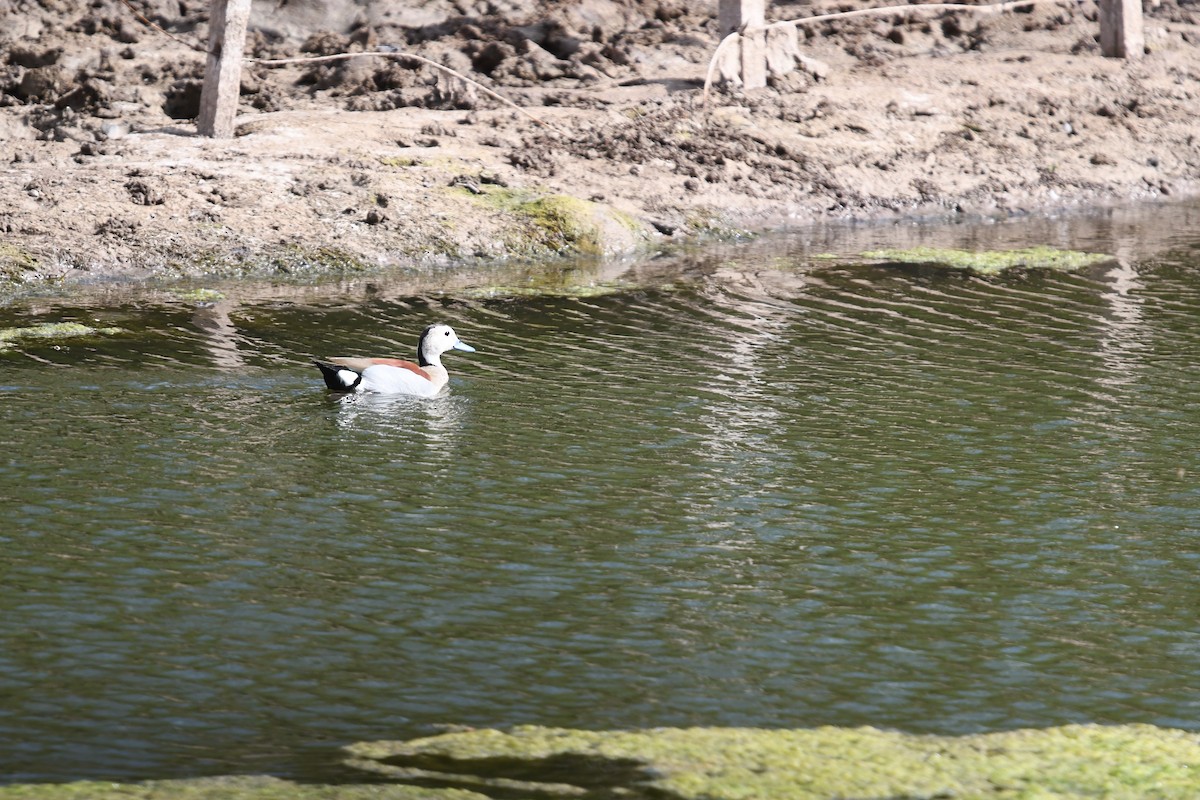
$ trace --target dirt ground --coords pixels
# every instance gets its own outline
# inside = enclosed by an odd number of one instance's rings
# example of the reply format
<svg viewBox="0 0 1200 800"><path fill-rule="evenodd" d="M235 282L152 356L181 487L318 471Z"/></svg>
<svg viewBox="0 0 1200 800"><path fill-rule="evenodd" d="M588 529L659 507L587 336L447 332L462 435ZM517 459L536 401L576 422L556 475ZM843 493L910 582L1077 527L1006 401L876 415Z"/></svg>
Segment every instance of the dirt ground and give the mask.
<svg viewBox="0 0 1200 800"><path fill-rule="evenodd" d="M1174 0L1146 9L1146 55L1130 61L1100 57L1095 2L1044 1L1024 11L988 15L959 10L832 20L798 27L803 65L759 91L724 88L704 100L701 87L717 42L716 3L675 0L532 0L416 0L412 2L269 0L255 3L246 56L263 59L384 49L420 55L457 70L523 107L535 120L415 60L371 57L273 67L251 64L244 69L237 138L217 141L194 135L204 54L188 47L207 38L208 3L200 0L0 0L0 271L15 281L130 278L237 270L297 270L314 262L340 266L590 252L614 253L700 233L891 216L1005 215L1192 196L1199 188L1200 5ZM769 19L789 19L866 7L862 0L770 3ZM146 26L138 13L173 35Z"/></svg>

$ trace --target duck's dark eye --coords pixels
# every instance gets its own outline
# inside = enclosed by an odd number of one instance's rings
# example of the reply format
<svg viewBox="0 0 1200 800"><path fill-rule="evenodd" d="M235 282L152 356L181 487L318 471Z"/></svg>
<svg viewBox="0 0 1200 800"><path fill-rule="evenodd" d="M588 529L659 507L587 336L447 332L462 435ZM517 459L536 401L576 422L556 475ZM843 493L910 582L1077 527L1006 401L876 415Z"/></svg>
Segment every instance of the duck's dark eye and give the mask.
<svg viewBox="0 0 1200 800"><path fill-rule="evenodd" d="M450 331L446 331L445 330L444 335L448 336L450 335Z"/></svg>

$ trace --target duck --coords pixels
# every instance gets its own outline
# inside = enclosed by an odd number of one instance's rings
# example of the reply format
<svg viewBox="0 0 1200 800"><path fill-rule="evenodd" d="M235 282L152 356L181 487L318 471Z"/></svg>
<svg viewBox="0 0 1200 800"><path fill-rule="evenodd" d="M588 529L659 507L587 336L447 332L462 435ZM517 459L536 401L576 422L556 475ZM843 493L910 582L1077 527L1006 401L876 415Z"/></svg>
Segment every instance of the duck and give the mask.
<svg viewBox="0 0 1200 800"><path fill-rule="evenodd" d="M312 361L320 370L328 389L338 392L367 392L432 397L438 394L448 383L448 373L441 362L441 355L451 349L475 353L475 348L461 341L453 328L445 324L433 324L426 327L419 337L417 363L395 358L374 358L340 357Z"/></svg>

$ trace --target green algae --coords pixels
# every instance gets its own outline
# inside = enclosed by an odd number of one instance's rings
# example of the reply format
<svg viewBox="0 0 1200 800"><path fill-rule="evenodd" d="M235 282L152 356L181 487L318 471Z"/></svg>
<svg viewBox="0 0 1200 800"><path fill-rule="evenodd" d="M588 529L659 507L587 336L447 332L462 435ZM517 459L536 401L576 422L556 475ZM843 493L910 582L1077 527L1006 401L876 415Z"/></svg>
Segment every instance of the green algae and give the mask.
<svg viewBox="0 0 1200 800"><path fill-rule="evenodd" d="M702 800L857 798L861 800L906 797L1011 800L1018 798L1192 798L1200 795L1200 736L1146 725L1112 726L1075 725L1043 730L1029 730L958 737L920 736L867 728L794 730L729 729L668 729L622 732L595 732L522 726L507 733L485 730L449 734L402 743L369 743L349 747L354 765L382 772L431 769L444 776L467 775L460 785L477 785L483 772L511 781L516 775L530 784L529 790L551 796L567 796L546 786L562 782L562 770L549 770L548 781L539 787L536 766L573 763L572 774L583 775L583 781L567 781L577 786L608 772L630 778L630 763L642 767L628 788L658 797Z"/></svg>
<svg viewBox="0 0 1200 800"><path fill-rule="evenodd" d="M508 255L525 258L542 258L548 256L601 256L632 250L649 240L649 228L631 215L604 204L564 194L542 194L492 185L482 185L472 189L456 186L451 191L464 195L474 203L502 214L511 221L499 236Z"/></svg>
<svg viewBox="0 0 1200 800"><path fill-rule="evenodd" d="M933 265L968 271L987 276L995 276L1012 269L1046 269L1060 271L1071 271L1112 260L1111 256L1100 254L1058 249L1043 246L1013 250L982 251L978 252L953 249L926 247L917 247L909 249L886 249L863 252L860 256L867 259L903 264Z"/></svg>
<svg viewBox="0 0 1200 800"><path fill-rule="evenodd" d="M358 800L447 800L589 798L654 798L658 800L896 800L900 798L951 798L961 800L1081 800L1085 798L1183 800L1200 797L1200 734L1146 725L1070 725L1042 730L1023 730L956 737L908 734L871 728L825 728L790 730L715 728L591 731L525 726L506 731L490 729L471 730L406 741L360 743L346 747L348 766L363 770L363 783L300 784L264 775L128 783L84 782L0 787L0 800Z"/></svg>
<svg viewBox="0 0 1200 800"><path fill-rule="evenodd" d="M0 243L0 280L11 282L19 282L24 280L30 272L35 271L38 265L33 255L15 246L5 243Z"/></svg>
<svg viewBox="0 0 1200 800"><path fill-rule="evenodd" d="M497 188L477 196L488 204L513 216L518 225L503 237L507 252L520 255L535 255L544 254L559 255L577 253L587 255L600 255L604 249L601 227L598 223L598 205L572 196L559 194L533 197L520 192Z"/></svg>
<svg viewBox="0 0 1200 800"><path fill-rule="evenodd" d="M396 168L406 168L419 166L423 163L417 158L398 156L384 156L378 158L379 163L385 166Z"/></svg>
<svg viewBox="0 0 1200 800"><path fill-rule="evenodd" d="M689 210L684 221L686 229L696 236L709 241L729 241L746 240L755 238L756 234L749 230L731 225L722 215L711 209L700 207Z"/></svg>
<svg viewBox="0 0 1200 800"><path fill-rule="evenodd" d="M63 339L102 336L124 333L123 329L115 327L105 327L99 328L75 322L62 322L58 323L42 323L31 326L0 329L0 352L13 347L13 343L19 340L40 339L58 340Z"/></svg>
<svg viewBox="0 0 1200 800"><path fill-rule="evenodd" d="M4 242L0 242L0 305L28 291L31 286L51 287L61 283L61 277L47 275L36 257L26 250Z"/></svg>
<svg viewBox="0 0 1200 800"><path fill-rule="evenodd" d="M588 255L598 255L604 252L600 229L596 221L597 204L567 195L552 195L517 204L516 210L527 218L535 234L535 240L552 253L573 252Z"/></svg>
<svg viewBox="0 0 1200 800"><path fill-rule="evenodd" d="M423 788L403 785L336 785L302 784L267 776L233 776L221 777L124 783L85 781L62 784L25 784L0 787L0 800L489 800L486 796L473 792L456 789Z"/></svg>

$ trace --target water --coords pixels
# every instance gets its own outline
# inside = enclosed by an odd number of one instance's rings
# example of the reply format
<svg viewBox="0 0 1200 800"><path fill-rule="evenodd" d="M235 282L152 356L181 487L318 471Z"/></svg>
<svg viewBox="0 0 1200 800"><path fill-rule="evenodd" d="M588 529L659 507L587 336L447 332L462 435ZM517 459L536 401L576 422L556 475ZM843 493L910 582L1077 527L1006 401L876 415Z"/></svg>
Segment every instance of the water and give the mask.
<svg viewBox="0 0 1200 800"><path fill-rule="evenodd" d="M808 234L635 265L647 288L595 298L414 297L411 283L251 289L212 308L131 298L103 306L45 299L0 309L2 326L69 320L124 327L128 333L101 339L22 343L0 357L0 772L6 781L157 777L252 772L335 779L338 744L428 734L443 726L873 725L922 732L957 733L1086 721L1200 727L1194 678L1200 670L1199 565L1200 290L1193 208L1157 212L975 228L857 229ZM1122 253L1123 261L1078 275L1029 275L989 281L926 270L811 265L813 253L914 241L941 244L1053 244ZM423 323L446 319L478 352L447 355L453 389L436 400L328 396L308 355L409 353Z"/></svg>

